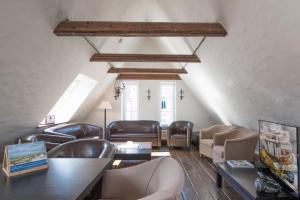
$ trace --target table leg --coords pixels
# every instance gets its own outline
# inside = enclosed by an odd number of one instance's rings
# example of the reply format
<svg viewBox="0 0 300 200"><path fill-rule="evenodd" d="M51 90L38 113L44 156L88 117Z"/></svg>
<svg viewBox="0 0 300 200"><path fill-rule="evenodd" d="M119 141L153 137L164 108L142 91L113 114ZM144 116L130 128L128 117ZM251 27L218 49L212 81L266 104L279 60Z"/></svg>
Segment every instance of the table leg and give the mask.
<svg viewBox="0 0 300 200"><path fill-rule="evenodd" d="M216 181L217 187L222 187L222 176L218 173L216 173Z"/></svg>
<svg viewBox="0 0 300 200"><path fill-rule="evenodd" d="M96 200L101 199L102 185L102 177L96 184L92 190L90 196L84 200Z"/></svg>

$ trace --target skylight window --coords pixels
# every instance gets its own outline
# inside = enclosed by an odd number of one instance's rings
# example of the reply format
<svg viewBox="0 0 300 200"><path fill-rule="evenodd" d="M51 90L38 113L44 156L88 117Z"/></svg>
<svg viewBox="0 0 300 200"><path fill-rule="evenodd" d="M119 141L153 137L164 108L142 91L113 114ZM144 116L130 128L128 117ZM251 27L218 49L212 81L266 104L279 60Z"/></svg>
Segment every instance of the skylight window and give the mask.
<svg viewBox="0 0 300 200"><path fill-rule="evenodd" d="M54 115L55 117L55 123L61 123L70 121L73 116L80 106L95 87L96 86L98 82L95 80L87 76L82 74L78 74L77 76L66 90L64 93L52 108L48 114L49 115ZM45 119L41 122L41 124L45 124Z"/></svg>

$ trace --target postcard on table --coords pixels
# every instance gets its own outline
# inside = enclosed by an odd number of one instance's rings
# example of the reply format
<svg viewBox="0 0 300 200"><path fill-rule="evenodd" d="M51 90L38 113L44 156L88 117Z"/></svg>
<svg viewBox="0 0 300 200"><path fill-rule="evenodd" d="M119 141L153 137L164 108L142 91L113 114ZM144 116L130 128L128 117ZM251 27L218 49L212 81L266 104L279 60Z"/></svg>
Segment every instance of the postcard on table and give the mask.
<svg viewBox="0 0 300 200"><path fill-rule="evenodd" d="M5 151L3 163L3 169L7 176L12 176L43 169L48 168L47 154L46 151L45 144L42 140L38 142L9 145L5 146Z"/></svg>

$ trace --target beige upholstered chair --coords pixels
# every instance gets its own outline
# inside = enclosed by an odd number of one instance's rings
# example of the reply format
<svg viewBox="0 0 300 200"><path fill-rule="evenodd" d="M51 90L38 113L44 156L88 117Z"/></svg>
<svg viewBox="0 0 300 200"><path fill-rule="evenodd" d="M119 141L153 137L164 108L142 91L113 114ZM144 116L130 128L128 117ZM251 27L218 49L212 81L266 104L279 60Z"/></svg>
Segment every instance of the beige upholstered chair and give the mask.
<svg viewBox="0 0 300 200"><path fill-rule="evenodd" d="M254 161L255 157L255 149L257 145L258 139L258 133L244 128L238 128L228 132L216 134L214 135L213 144L213 161L214 163L223 162L227 160L247 160Z"/></svg>
<svg viewBox="0 0 300 200"><path fill-rule="evenodd" d="M211 158L212 158L213 139L213 136L218 133L221 133L227 131L233 130L235 127L222 124L218 124L211 127L204 129L203 128L200 132L199 139L199 151L201 156L205 156Z"/></svg>
<svg viewBox="0 0 300 200"><path fill-rule="evenodd" d="M178 199L184 184L185 178L184 172L179 162L172 158L168 157L155 159L132 167L130 167L121 169L107 170L103 178L102 185L102 199L109 199L130 200L134 199L147 200L174 200Z"/></svg>

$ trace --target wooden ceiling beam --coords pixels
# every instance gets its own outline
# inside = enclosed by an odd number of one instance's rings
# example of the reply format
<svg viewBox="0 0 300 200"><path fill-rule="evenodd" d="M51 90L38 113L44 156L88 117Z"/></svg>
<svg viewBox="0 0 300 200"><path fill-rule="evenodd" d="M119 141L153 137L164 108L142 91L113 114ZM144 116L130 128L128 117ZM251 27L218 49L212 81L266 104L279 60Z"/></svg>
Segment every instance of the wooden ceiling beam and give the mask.
<svg viewBox="0 0 300 200"><path fill-rule="evenodd" d="M188 36L199 37L225 37L228 33L220 23L188 23L166 22L124 22L102 21L67 21L67 20L59 23L55 28L54 33L58 36L110 36L133 37L179 37L183 36L188 37Z"/></svg>
<svg viewBox="0 0 300 200"><path fill-rule="evenodd" d="M181 80L180 76L176 74L119 74L117 78L117 79L122 80Z"/></svg>
<svg viewBox="0 0 300 200"><path fill-rule="evenodd" d="M170 55L164 54L115 54L95 53L90 59L91 62L173 62L194 63L200 63L200 59L195 55L178 55L174 54Z"/></svg>
<svg viewBox="0 0 300 200"><path fill-rule="evenodd" d="M108 73L112 73L127 74L187 74L187 71L183 68L179 69L171 68L119 68L111 67L108 71Z"/></svg>

